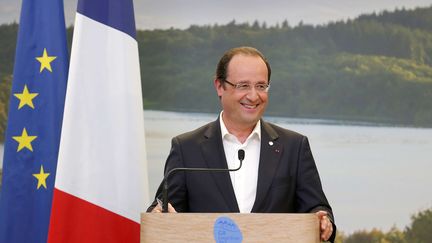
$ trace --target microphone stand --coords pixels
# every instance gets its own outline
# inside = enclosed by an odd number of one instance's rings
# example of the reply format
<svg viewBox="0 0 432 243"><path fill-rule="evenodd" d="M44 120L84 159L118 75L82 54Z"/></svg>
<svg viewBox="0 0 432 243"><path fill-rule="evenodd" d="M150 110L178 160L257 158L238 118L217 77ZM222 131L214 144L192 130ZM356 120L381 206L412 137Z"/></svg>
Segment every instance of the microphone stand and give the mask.
<svg viewBox="0 0 432 243"><path fill-rule="evenodd" d="M242 163L244 159L245 155L245 153L243 149L239 149L241 150L238 150L238 158L240 162L240 164L238 168L233 169L213 168L176 168L172 169L164 176L163 183L163 190L162 194L163 198L162 210L163 214L168 212L168 177L174 173L181 171L202 172L226 172L237 171L242 167Z"/></svg>

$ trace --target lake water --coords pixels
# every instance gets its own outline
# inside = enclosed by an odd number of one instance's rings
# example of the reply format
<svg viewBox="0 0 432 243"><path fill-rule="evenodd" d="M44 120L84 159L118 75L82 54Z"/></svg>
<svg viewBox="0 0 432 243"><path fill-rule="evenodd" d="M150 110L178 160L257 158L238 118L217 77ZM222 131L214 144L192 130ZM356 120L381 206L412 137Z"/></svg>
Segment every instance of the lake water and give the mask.
<svg viewBox="0 0 432 243"><path fill-rule="evenodd" d="M264 118L281 126L301 133L308 136L323 185L324 190L333 209L338 228L347 233L351 233L356 230L378 228L387 232L394 225L401 229L409 224L411 214L432 207L432 129L343 125L329 125L317 124L310 121L278 118ZM218 114L184 113L153 111L144 111L150 196L152 198L162 178L165 161L170 149L171 138L181 133L191 130L216 119ZM3 155L3 146L0 146L0 151Z"/></svg>
<svg viewBox="0 0 432 243"><path fill-rule="evenodd" d="M296 131L308 136L323 185L324 190L333 209L338 228L347 233L351 233L356 230L378 228L387 232L393 225L403 229L410 221L410 216L415 212L432 207L432 179L431 175L432 167L432 129L427 129L346 125L315 124L307 121L269 117L265 119L288 129ZM218 114L183 113L152 111L145 110L145 120L146 140L150 194L152 198L162 178L164 163L169 152L171 137L190 130L216 119Z"/></svg>

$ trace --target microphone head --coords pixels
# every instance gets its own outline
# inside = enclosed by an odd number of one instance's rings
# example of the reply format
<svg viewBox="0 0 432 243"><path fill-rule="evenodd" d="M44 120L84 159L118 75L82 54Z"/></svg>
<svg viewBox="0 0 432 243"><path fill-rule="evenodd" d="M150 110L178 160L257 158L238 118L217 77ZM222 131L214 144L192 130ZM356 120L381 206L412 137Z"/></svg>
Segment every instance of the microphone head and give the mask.
<svg viewBox="0 0 432 243"><path fill-rule="evenodd" d="M245 151L243 149L239 149L241 150L238 150L238 159L242 161L243 161L245 156Z"/></svg>

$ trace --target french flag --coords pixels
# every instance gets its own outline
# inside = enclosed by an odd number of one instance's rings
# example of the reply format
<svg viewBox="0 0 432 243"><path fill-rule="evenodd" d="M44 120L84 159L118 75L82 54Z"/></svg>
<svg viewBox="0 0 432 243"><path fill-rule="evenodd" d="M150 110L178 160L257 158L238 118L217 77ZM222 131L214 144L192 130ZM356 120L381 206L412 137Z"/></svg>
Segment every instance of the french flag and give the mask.
<svg viewBox="0 0 432 243"><path fill-rule="evenodd" d="M148 185L147 181L143 108L138 49L132 0L79 0L76 15L60 145L50 224L48 238L48 242L93 242L140 242L140 213L144 211L148 201Z"/></svg>

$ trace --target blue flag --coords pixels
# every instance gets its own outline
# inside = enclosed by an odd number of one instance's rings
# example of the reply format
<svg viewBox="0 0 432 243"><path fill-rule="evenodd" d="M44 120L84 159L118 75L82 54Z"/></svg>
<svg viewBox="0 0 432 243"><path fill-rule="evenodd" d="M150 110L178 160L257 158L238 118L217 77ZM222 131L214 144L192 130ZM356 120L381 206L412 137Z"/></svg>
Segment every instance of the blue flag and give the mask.
<svg viewBox="0 0 432 243"><path fill-rule="evenodd" d="M68 69L68 55L66 41L66 35L62 0L23 0L21 13L9 110L8 122L5 140L2 187L0 197L0 242L46 242L49 224L61 129Z"/></svg>

